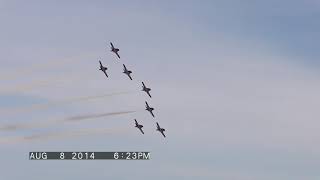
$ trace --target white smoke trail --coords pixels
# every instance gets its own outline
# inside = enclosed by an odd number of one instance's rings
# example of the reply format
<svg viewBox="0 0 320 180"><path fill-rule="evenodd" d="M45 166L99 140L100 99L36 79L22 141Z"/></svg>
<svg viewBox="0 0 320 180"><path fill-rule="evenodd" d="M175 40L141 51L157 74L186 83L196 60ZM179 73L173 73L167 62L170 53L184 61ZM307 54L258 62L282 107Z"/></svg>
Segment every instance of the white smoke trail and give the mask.
<svg viewBox="0 0 320 180"><path fill-rule="evenodd" d="M124 91L122 92L118 92L100 95L94 96L79 97L77 98L68 99L61 101L53 102L42 104L35 104L28 106L19 108L1 109L0 113L3 115L14 114L26 112L31 112L36 110L40 110L47 109L51 107L57 106L74 103L76 102L80 102L94 100L99 100L108 97L116 96L117 95L128 94L133 92L135 91Z"/></svg>
<svg viewBox="0 0 320 180"><path fill-rule="evenodd" d="M47 127L51 125L59 124L64 123L71 123L80 121L93 119L111 116L121 115L124 114L128 114L136 112L137 111L120 111L118 112L103 113L95 114L84 115L78 116L74 116L59 120L53 120L29 123L21 124L17 124L7 125L0 127L0 131L9 131L21 129L38 128L43 127Z"/></svg>
<svg viewBox="0 0 320 180"><path fill-rule="evenodd" d="M30 82L28 84L16 85L18 86L5 87L0 89L0 93L4 94L7 93L16 93L29 91L36 88L43 87L51 85L55 85L61 83L71 82L73 83L78 82L82 82L92 80L91 78L88 78L88 76L78 76L70 78L71 77L67 78L64 77L67 75L63 74L62 75L49 78L42 80Z"/></svg>
<svg viewBox="0 0 320 180"><path fill-rule="evenodd" d="M12 71L14 73L10 74L3 74L0 76L0 80L12 80L17 79L17 78L26 76L35 72L39 69L52 68L52 66L62 65L70 62L77 63L76 60L78 61L82 59L85 57L91 58L95 57L95 54L91 53L87 53L82 55L66 58L58 59L54 59L44 62L46 63L40 64L34 64L24 69L16 69Z"/></svg>
<svg viewBox="0 0 320 180"><path fill-rule="evenodd" d="M0 144L13 144L18 143L29 142L39 140L57 139L61 138L65 139L66 138L70 138L80 136L92 135L103 134L124 134L130 131L128 130L130 129L124 129L99 128L95 129L85 129L73 131L66 131L50 133L45 133L28 136L16 137L14 137L0 138Z"/></svg>

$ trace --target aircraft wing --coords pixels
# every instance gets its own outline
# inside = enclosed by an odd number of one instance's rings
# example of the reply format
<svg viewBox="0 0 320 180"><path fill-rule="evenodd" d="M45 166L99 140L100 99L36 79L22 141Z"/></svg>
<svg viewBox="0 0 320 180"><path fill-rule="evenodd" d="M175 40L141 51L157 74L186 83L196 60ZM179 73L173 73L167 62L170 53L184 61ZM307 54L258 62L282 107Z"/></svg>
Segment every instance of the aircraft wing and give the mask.
<svg viewBox="0 0 320 180"><path fill-rule="evenodd" d="M112 50L114 47L111 41L110 43Z"/></svg>
<svg viewBox="0 0 320 180"><path fill-rule="evenodd" d="M107 71L103 71L106 76L107 77L108 77L107 73L105 72Z"/></svg>
<svg viewBox="0 0 320 180"><path fill-rule="evenodd" d="M130 74L128 74L128 76L130 79L131 81L132 79L132 78Z"/></svg>
<svg viewBox="0 0 320 180"><path fill-rule="evenodd" d="M154 117L155 117L152 111L150 111L151 115Z"/></svg>
<svg viewBox="0 0 320 180"><path fill-rule="evenodd" d="M148 90L147 93L148 94L150 98L152 98Z"/></svg>
<svg viewBox="0 0 320 180"><path fill-rule="evenodd" d="M139 128L139 130L140 130L142 134L144 134L144 130L143 132L142 128Z"/></svg>
<svg viewBox="0 0 320 180"><path fill-rule="evenodd" d="M120 57L117 51L116 53L117 56L120 60Z"/></svg>
<svg viewBox="0 0 320 180"><path fill-rule="evenodd" d="M160 131L163 136L166 137L164 133L162 132L164 131Z"/></svg>

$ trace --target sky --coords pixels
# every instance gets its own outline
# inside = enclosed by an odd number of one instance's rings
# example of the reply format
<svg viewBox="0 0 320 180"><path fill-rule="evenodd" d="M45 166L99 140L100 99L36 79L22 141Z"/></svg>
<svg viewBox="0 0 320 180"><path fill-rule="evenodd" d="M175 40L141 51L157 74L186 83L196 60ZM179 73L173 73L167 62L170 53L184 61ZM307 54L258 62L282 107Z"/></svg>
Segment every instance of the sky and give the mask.
<svg viewBox="0 0 320 180"><path fill-rule="evenodd" d="M0 0L0 20L1 24L0 43L0 116L0 166L1 178L9 180L28 179L36 180L75 179L79 180L92 179L148 179L253 180L315 180L319 179L320 153L319 111L320 99L319 47L320 17L320 2L315 0L301 1L296 0L268 1L239 0L181 1L37 1ZM151 151L151 161L30 161L27 154L31 151ZM106 129L105 133L88 134L80 136L42 138L29 141L16 141L16 138L44 135L48 133L62 134L82 130L94 131L100 128ZM65 122L69 118L112 113L106 116L74 122ZM143 109L145 100L154 108L155 119ZM120 60L110 52L109 41L119 48ZM151 88L151 99L141 91L141 81ZM108 68L108 79L99 70L99 58ZM133 72L131 82L122 71L122 63ZM144 125L144 136L134 126L134 118ZM166 129L164 138L155 129L156 122ZM27 124L27 128L2 128L15 126L20 127Z"/></svg>

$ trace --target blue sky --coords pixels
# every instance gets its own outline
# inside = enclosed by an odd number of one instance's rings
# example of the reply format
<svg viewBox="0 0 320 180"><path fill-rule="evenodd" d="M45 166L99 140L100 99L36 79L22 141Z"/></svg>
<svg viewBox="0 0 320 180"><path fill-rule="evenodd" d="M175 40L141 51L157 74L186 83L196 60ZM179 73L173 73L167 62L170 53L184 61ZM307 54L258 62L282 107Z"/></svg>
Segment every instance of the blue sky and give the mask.
<svg viewBox="0 0 320 180"><path fill-rule="evenodd" d="M318 170L320 159L318 108L320 104L319 87L319 29L320 3L316 1L242 1L67 1L0 1L0 20L1 24L0 43L0 77L1 125L52 121L80 115L132 110L136 113L96 119L74 123L64 123L38 128L1 132L0 142L7 142L8 138L55 132L75 131L82 129L109 128L115 131L111 133L70 138L42 139L36 141L0 144L1 157L0 168L3 179L13 180L25 178L35 180L46 179L51 180L64 178L82 180L91 178L98 179L168 179L277 180L319 179L320 174ZM29 151L151 151L152 161L29 161L27 155ZM67 103L49 108L24 111L19 111L35 104L60 102L69 99L113 93L128 90L130 93L85 102ZM110 78L106 79L98 70L98 57L108 66ZM120 49L120 61L108 50L110 40ZM132 70L134 80L130 81L121 73L123 63ZM166 140L154 130L156 121L168 131ZM134 117L143 124L146 134L142 136L133 126ZM155 108L155 120L144 109L145 99ZM142 81L152 88L150 99L140 91Z"/></svg>

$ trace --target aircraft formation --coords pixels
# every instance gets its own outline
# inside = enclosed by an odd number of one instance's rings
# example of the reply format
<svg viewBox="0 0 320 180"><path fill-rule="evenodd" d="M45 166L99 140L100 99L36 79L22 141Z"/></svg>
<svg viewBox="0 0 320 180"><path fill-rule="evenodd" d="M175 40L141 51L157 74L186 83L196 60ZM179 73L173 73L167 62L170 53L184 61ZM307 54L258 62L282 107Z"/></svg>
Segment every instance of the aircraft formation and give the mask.
<svg viewBox="0 0 320 180"><path fill-rule="evenodd" d="M119 53L120 49L119 48L115 48L112 42L110 42L111 50L118 58L120 61L120 57ZM123 73L127 75L130 80L133 80L132 75L131 77L132 71L130 70L123 64ZM152 97L150 93L151 89L152 88L148 88L145 84L146 83L142 82L142 91L144 91L151 99ZM149 105L147 101L145 101L145 105L146 109L145 110L149 112L152 116L154 119L155 117L155 116L153 112L154 108L150 106ZM101 70L105 75L108 79L108 75L106 71L108 70L108 68L102 64L101 59L99 60L100 66L99 70ZM164 136L162 137L166 137L164 133L165 129L160 127L159 123L157 121L156 124L156 131L158 131ZM135 127L140 130L143 135L144 133L144 132L142 128L144 127L141 123L140 125L136 119L134 119L135 123Z"/></svg>

